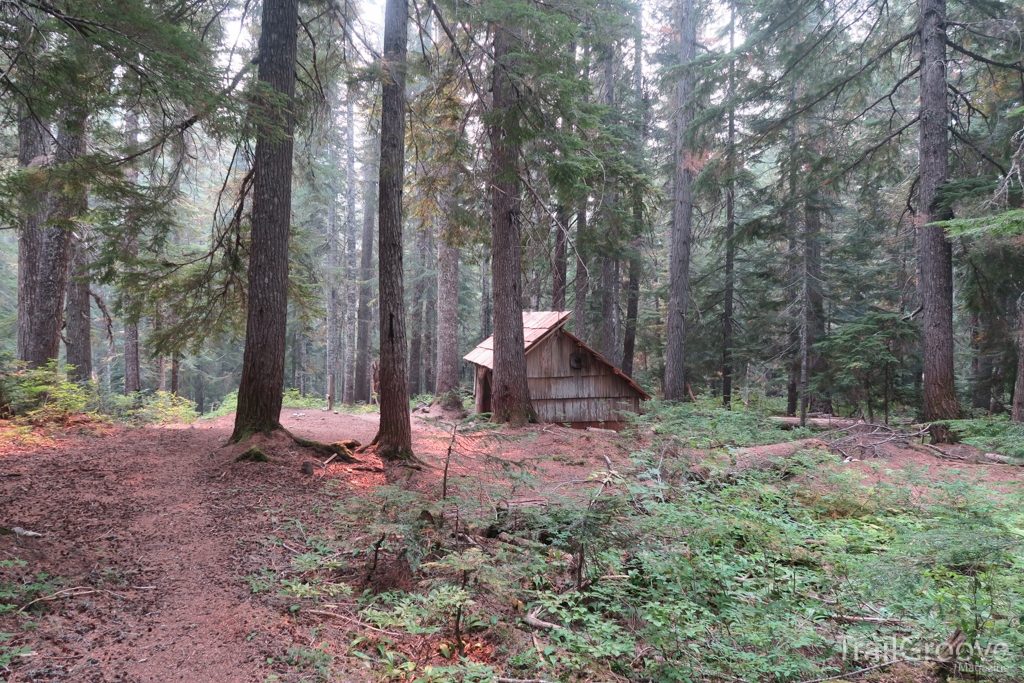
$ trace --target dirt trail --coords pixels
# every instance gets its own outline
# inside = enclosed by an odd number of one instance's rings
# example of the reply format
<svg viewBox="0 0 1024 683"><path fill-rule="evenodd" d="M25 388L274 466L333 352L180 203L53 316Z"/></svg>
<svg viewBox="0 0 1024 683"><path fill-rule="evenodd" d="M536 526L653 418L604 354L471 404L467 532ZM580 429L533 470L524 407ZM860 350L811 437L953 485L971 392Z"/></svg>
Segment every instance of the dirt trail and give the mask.
<svg viewBox="0 0 1024 683"><path fill-rule="evenodd" d="M2 579L28 582L37 571L63 578L64 597L51 601L31 632L18 634L8 643L29 645L35 654L20 659L7 675L0 669L0 681L178 681L222 683L262 681L270 671L265 660L293 640L278 612L253 599L241 577L267 564L258 550L278 521L264 511L283 505L309 506L320 499L323 479L300 475L298 464L305 457L299 451L294 462L284 457L259 469L232 461L229 449L220 449L230 432L230 419L188 428L105 429L101 434L75 434L58 439L53 447L0 456L0 524L43 533L41 540L0 536L0 559L21 558L29 563L24 570L7 570ZM336 432L336 438L372 439L376 417L329 415L318 431ZM301 425L285 410L284 421L301 433ZM14 631L14 620L0 622L0 631Z"/></svg>

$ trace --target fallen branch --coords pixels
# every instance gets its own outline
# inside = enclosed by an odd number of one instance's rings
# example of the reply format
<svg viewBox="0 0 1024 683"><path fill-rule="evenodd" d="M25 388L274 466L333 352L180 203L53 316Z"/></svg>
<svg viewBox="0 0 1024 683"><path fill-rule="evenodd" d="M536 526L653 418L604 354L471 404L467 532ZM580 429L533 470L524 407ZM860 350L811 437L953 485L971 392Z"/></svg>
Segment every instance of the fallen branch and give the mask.
<svg viewBox="0 0 1024 683"><path fill-rule="evenodd" d="M305 609L301 612L329 617L342 620L359 625L361 627L389 635L394 636L401 636L402 634L381 629L365 623L356 617L344 615L322 610L309 609Z"/></svg>
<svg viewBox="0 0 1024 683"><path fill-rule="evenodd" d="M905 621L890 618L847 615L834 614L829 617L831 620L843 623L848 623L852 624L859 623L867 623L883 625L904 626L908 625Z"/></svg>
<svg viewBox="0 0 1024 683"><path fill-rule="evenodd" d="M548 630L566 630L564 627L554 623L542 620L537 617L538 612L536 611L527 614L523 619L523 621L531 626Z"/></svg>
<svg viewBox="0 0 1024 683"><path fill-rule="evenodd" d="M890 661L860 669L855 671L838 674L833 676L801 681L798 683L822 683L826 681L831 681L857 675L899 663L904 662L909 660L895 659Z"/></svg>
<svg viewBox="0 0 1024 683"><path fill-rule="evenodd" d="M87 595L96 593L97 591L80 586L61 590L54 593L48 596L43 596L27 603L18 610L18 612L23 612L32 605L41 602L50 601ZM82 591L76 593L71 591Z"/></svg>

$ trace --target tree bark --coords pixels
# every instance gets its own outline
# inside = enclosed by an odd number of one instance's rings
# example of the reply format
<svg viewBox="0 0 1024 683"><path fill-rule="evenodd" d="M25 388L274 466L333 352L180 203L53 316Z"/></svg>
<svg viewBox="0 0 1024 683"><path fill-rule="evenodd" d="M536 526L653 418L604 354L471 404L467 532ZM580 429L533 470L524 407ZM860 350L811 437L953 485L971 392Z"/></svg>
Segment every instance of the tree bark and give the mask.
<svg viewBox="0 0 1024 683"><path fill-rule="evenodd" d="M520 114L517 89L511 78L512 36L508 27L499 24L494 27L492 85L492 111L497 117L489 127L491 154L490 172L491 178L492 269L494 309L494 362L492 386L492 417L494 421L522 425L534 419L535 415L530 402L524 341L521 277L521 224L522 214L518 165L518 147L512 137Z"/></svg>
<svg viewBox="0 0 1024 683"><path fill-rule="evenodd" d="M555 234L554 257L552 281L552 310L561 311L565 309L567 274L568 221L569 215L567 207L559 202L555 211Z"/></svg>
<svg viewBox="0 0 1024 683"><path fill-rule="evenodd" d="M1018 344L1018 363L1015 386L1011 416L1011 420L1015 422L1024 422L1024 294L1017 300L1018 322L1018 332L1020 336Z"/></svg>
<svg viewBox="0 0 1024 683"><path fill-rule="evenodd" d="M642 266L639 254L634 254L629 260L626 319L624 329L623 354L621 369L623 373L631 378L633 374L633 365L635 350L636 329L638 316L639 294L639 283Z"/></svg>
<svg viewBox="0 0 1024 683"><path fill-rule="evenodd" d="M51 223L67 232L70 240L70 277L67 281L65 321L66 356L69 369L68 376L71 381L88 381L92 374L91 320L91 299L89 291L89 232L86 224L80 220L88 208L87 189L83 178L68 176L54 196L55 200L50 216ZM66 113L58 139L55 161L63 173L81 175L81 169L71 168L86 152L85 136L86 114L81 109Z"/></svg>
<svg viewBox="0 0 1024 683"><path fill-rule="evenodd" d="M481 266L481 308L480 333L481 339L485 339L491 335L493 330L492 321L492 312L491 279L490 275L491 265L491 254L490 250L485 250Z"/></svg>
<svg viewBox="0 0 1024 683"><path fill-rule="evenodd" d="M402 232L403 204L406 63L408 12L407 0L387 0L385 11L384 50L383 63L385 74L382 86L379 189L379 266L380 338L380 426L377 438L377 453L381 458L389 460L406 460L412 458L411 433L404 300Z"/></svg>
<svg viewBox="0 0 1024 683"><path fill-rule="evenodd" d="M344 384L342 401L348 405L355 402L355 370L357 310L357 295L355 282L357 273L356 252L355 246L357 234L356 215L355 129L354 108L355 91L350 88L347 93L346 106L346 242L345 293L346 297L344 322L345 353L343 374Z"/></svg>
<svg viewBox="0 0 1024 683"><path fill-rule="evenodd" d="M692 201L691 186L693 173L690 160L688 135L692 119L692 97L694 82L690 64L695 59L696 23L693 0L679 0L678 5L680 32L679 63L682 70L677 87L677 108L675 138L675 170L673 223L671 231L669 299L666 317L666 361L663 391L665 400L683 400L686 395L684 367L685 359L686 310L688 303L689 275L692 223Z"/></svg>
<svg viewBox="0 0 1024 683"><path fill-rule="evenodd" d="M363 196L363 220L361 244L358 309L358 326L357 335L354 397L356 401L370 402L371 388L369 371L372 322L372 314L370 304L373 292L373 253L375 218L377 160L376 153L379 148L379 143L375 138L369 141L372 156L364 165Z"/></svg>
<svg viewBox="0 0 1024 683"><path fill-rule="evenodd" d="M332 172L328 181L329 198L327 212L328 247L326 257L326 287L327 291L326 312L326 374L328 386L337 394L337 387L342 386L340 370L341 366L340 357L343 348L342 337L342 326L339 313L344 285L342 273L342 236L339 229L337 199L339 192L336 181L336 171L340 163L338 157L336 141L332 134L328 139L328 155ZM293 359L298 359L298 337L301 332L297 331L293 349ZM298 388L300 384L297 373L293 379L293 384ZM339 397L331 395L332 401Z"/></svg>
<svg viewBox="0 0 1024 683"><path fill-rule="evenodd" d="M586 264L587 254L586 250L587 242L587 199L584 198L582 207L577 215L576 226L576 249L577 253L574 283L574 335L586 343L588 339L587 318L587 302L589 286L589 271Z"/></svg>
<svg viewBox="0 0 1024 683"><path fill-rule="evenodd" d="M298 19L298 0L264 0L259 47L258 85L271 93L256 97L254 106L261 110L255 152L250 259L248 269L248 309L245 347L234 430L231 440L237 443L255 432L268 432L279 428L283 394L285 351L288 313L287 298L293 153L294 101Z"/></svg>
<svg viewBox="0 0 1024 683"><path fill-rule="evenodd" d="M141 383L138 322L126 321L124 325L124 392L126 396L141 391ZM134 149L138 143L138 118L134 112L128 111L125 116L126 130L126 144L129 149ZM127 250L131 256L137 256L138 250L138 240L133 229L128 238ZM133 184L137 184L139 175L137 167L131 166L125 171L126 179Z"/></svg>
<svg viewBox="0 0 1024 683"><path fill-rule="evenodd" d="M960 411L954 384L952 250L943 228L931 223L949 218L949 211L939 206L939 191L948 179L948 138L949 110L947 96L948 87L946 71L946 0L921 0L920 34L921 54L920 87L919 179L918 234L919 286L923 308L924 378L924 420L929 421L958 418Z"/></svg>
<svg viewBox="0 0 1024 683"><path fill-rule="evenodd" d="M88 381L92 375L92 358L91 335L92 330L91 307L92 301L89 293L90 281L88 271L90 262L89 253L89 236L84 226L80 223L72 237L71 271L66 293L65 324L66 356L69 380L76 382Z"/></svg>
<svg viewBox="0 0 1024 683"><path fill-rule="evenodd" d="M170 385L170 393L175 396L179 395L180 365L180 356L176 351L172 355Z"/></svg>
<svg viewBox="0 0 1024 683"><path fill-rule="evenodd" d="M70 234L59 227L46 225L49 209L46 190L36 189L27 193L22 198L18 253L18 333L17 350L19 359L27 362L30 368L40 367L59 356L61 323L69 256ZM46 165L50 153L49 132L23 106L19 108L18 135L18 164L21 169L36 168Z"/></svg>
<svg viewBox="0 0 1024 683"><path fill-rule="evenodd" d="M425 284L423 257L423 242L425 238L425 226L421 226L421 230L416 231L414 247L411 256L412 299L410 303L409 375L409 390L410 396L417 396L422 392L421 381L423 360L422 355L423 329L423 304Z"/></svg>
<svg viewBox="0 0 1024 683"><path fill-rule="evenodd" d="M731 409L733 371L733 328L735 275L734 271L735 255L734 235L735 231L735 112L731 103L728 116L727 163L728 179L726 185L726 222L724 234L725 252L722 333L723 344L722 377L722 399L724 409ZM730 3L730 23L729 28L730 54L734 49L735 27L735 7ZM728 95L731 100L734 95L735 64L731 59L729 67Z"/></svg>
<svg viewBox="0 0 1024 683"><path fill-rule="evenodd" d="M437 365L435 395L444 408L461 408L461 399L459 395L458 290L459 258L459 250L450 244L450 237L446 230L440 233L438 260L437 335Z"/></svg>
<svg viewBox="0 0 1024 683"><path fill-rule="evenodd" d="M435 334L437 325L437 270L433 265L437 259L437 250L433 233L433 223L428 223L425 243L421 260L424 265L425 274L424 315L422 350L423 364L423 392L432 392L436 383L436 354L437 350Z"/></svg>

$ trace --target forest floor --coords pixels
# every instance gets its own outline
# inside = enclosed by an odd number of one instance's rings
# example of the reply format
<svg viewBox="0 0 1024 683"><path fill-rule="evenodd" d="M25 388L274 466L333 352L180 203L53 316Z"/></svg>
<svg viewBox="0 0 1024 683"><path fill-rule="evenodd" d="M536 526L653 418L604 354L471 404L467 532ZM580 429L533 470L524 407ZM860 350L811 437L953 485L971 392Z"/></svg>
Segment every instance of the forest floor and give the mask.
<svg viewBox="0 0 1024 683"><path fill-rule="evenodd" d="M428 467L386 474L376 457L360 453L358 464L332 463L305 475L300 467L312 457L285 437L255 440L272 459L267 463L235 462L239 446L226 447L233 415L190 425L134 428L82 422L13 446L0 439L0 522L38 533L42 537L0 536L0 586L21 585L22 591L0 597L0 602L37 601L0 616L0 631L14 634L2 645L10 661L0 660L0 681L237 682L316 679L317 663L318 643L331 636L343 640L362 628L355 618L346 630L333 618L326 620L258 586L261 574L287 567L323 536L332 505L394 482L407 489L436 492L442 486L449 445L456 445L447 475L452 489L494 505L494 489L485 486L496 465L506 469L502 499L524 505L572 488L590 497L594 470L610 470L624 462L637 447L638 436L540 425L451 438L452 423L414 420L414 450ZM968 477L991 487L1020 484L1020 467L956 463L956 475L945 475L950 465L917 449L890 449L883 469L866 462L847 463L870 480L905 478L904 470L933 478ZM296 435L327 442L353 438L367 444L376 432L377 415L334 414L316 410L284 410L281 423ZM376 676L362 660L350 657L347 664L332 664L329 680L375 680ZM400 568L383 569L371 583L373 589L408 588L412 578ZM475 657L487 663L494 648L481 645ZM513 462L523 477L506 472Z"/></svg>

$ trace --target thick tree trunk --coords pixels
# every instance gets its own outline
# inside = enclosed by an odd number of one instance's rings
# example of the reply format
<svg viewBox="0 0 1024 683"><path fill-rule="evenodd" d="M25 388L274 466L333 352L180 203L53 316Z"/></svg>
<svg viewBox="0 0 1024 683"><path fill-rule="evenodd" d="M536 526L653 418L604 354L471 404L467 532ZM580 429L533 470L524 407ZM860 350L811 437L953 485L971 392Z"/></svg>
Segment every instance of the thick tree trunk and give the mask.
<svg viewBox="0 0 1024 683"><path fill-rule="evenodd" d="M355 242L357 237L356 214L355 128L354 111L355 92L349 88L346 100L346 225L345 312L344 321L345 354L343 374L344 384L342 399L345 404L352 404L355 400L355 370L357 310L357 268Z"/></svg>
<svg viewBox="0 0 1024 683"><path fill-rule="evenodd" d="M124 392L126 396L141 391L141 383L138 322L126 321L124 325ZM126 130L126 143L129 149L134 149L138 142L138 119L134 112L129 111L125 116ZM138 252L138 240L133 230L128 239L127 250L131 256L136 256ZM126 171L126 179L133 184L138 184L138 169L131 165Z"/></svg>
<svg viewBox="0 0 1024 683"><path fill-rule="evenodd" d="M627 292L627 303L626 320L624 328L623 356L621 366L621 370L628 376L632 377L639 301L639 283L642 265L640 255L635 253L629 260L629 266Z"/></svg>
<svg viewBox="0 0 1024 683"><path fill-rule="evenodd" d="M342 271L342 236L339 229L337 199L339 193L336 181L336 174L329 175L328 188L330 195L327 208L328 247L326 257L327 272L325 277L327 290L326 311L326 374L328 386L337 394L342 382L340 358L343 346L341 317L339 310L342 304L342 293L344 286ZM334 136L328 140L330 165L333 170L337 169L339 162ZM293 359L298 359L298 331L293 347ZM292 383L297 387L301 385L296 374ZM331 395L331 401L338 399L337 395Z"/></svg>
<svg viewBox="0 0 1024 683"><path fill-rule="evenodd" d="M1019 349L1018 356L1018 363L1015 386L1011 416L1011 420L1015 422L1024 422L1024 296L1017 300L1018 318L1018 330L1020 337L1018 344Z"/></svg>
<svg viewBox="0 0 1024 683"><path fill-rule="evenodd" d="M567 207L559 203L555 211L556 218L553 272L552 279L552 310L561 311L565 309L567 277L567 260L568 226L569 213Z"/></svg>
<svg viewBox="0 0 1024 683"><path fill-rule="evenodd" d="M376 153L379 149L379 141L370 139L371 159L364 164L363 197L363 219L360 260L358 315L358 329L357 334L354 397L356 401L369 402L371 397L371 388L369 371L370 361L370 347L372 327L372 314L370 304L373 293L373 254L377 177L377 162Z"/></svg>
<svg viewBox="0 0 1024 683"><path fill-rule="evenodd" d="M257 97L253 105L260 110L259 119L264 122L258 129L255 153L250 257L248 269L248 310L245 347L235 423L232 441L237 442L256 432L268 432L279 428L283 394L285 351L288 312L287 299L293 153L294 99L298 20L298 0L264 0L259 47L259 83L273 92L271 97Z"/></svg>
<svg viewBox="0 0 1024 683"><path fill-rule="evenodd" d="M67 288L65 315L66 358L69 367L68 374L69 380L77 382L88 381L92 375L92 358L91 335L92 330L90 284L88 269L90 263L88 235L83 225L79 223L72 238L71 272Z"/></svg>
<svg viewBox="0 0 1024 683"><path fill-rule="evenodd" d="M481 339L485 339L491 335L493 330L492 321L492 311L491 282L490 272L491 270L491 254L490 250L485 250L481 266L481 318L480 333Z"/></svg>
<svg viewBox="0 0 1024 683"><path fill-rule="evenodd" d="M599 332L599 342L595 348L611 363L617 365L618 340L616 338L615 329L614 296L616 268L616 261L613 257L603 256L601 260L600 300L601 306Z"/></svg>
<svg viewBox="0 0 1024 683"><path fill-rule="evenodd" d="M422 260L423 250L424 232L425 228L421 226L420 230L416 232L414 248L411 257L412 299L410 303L409 322L410 335L409 346L409 391L411 397L422 393L421 380L423 360L422 355L423 327L423 303L425 286L424 265Z"/></svg>
<svg viewBox="0 0 1024 683"><path fill-rule="evenodd" d="M949 115L946 67L946 0L921 0L920 35L921 53L920 98L918 237L919 289L923 307L924 373L924 420L929 421L958 418L960 411L954 383L952 250L942 227L930 224L949 218L949 212L939 207L939 191L948 179L948 135Z"/></svg>
<svg viewBox="0 0 1024 683"><path fill-rule="evenodd" d="M517 164L518 146L509 138L518 116L518 91L511 79L512 37L507 26L497 25L494 30L492 85L492 110L499 118L489 128L491 148L492 269L494 308L494 362L492 386L492 417L494 421L521 425L534 419L535 415L530 402L524 341L521 277L521 198Z"/></svg>
<svg viewBox="0 0 1024 683"><path fill-rule="evenodd" d="M436 383L436 356L437 350L435 334L437 326L437 270L434 266L437 259L437 250L433 233L433 224L428 222L427 233L422 256L426 277L424 300L424 316L422 349L423 365L423 392L432 392Z"/></svg>
<svg viewBox="0 0 1024 683"><path fill-rule="evenodd" d="M824 296L821 277L821 205L822 197L820 190L809 195L805 203L805 222L804 251L806 268L807 328L807 347L808 381L825 372L827 368L827 363L824 357L815 349L815 345L825 338L825 323ZM816 412L831 412L832 406L828 396L814 395L808 397L810 409Z"/></svg>
<svg viewBox="0 0 1024 683"><path fill-rule="evenodd" d="M180 355L176 352L172 354L170 385L170 393L175 396L179 395L180 365Z"/></svg>
<svg viewBox="0 0 1024 683"><path fill-rule="evenodd" d="M65 317L66 359L70 369L67 375L71 381L88 381L92 375L91 320L91 299L89 291L89 232L86 224L80 220L88 208L87 190L84 177L66 181L54 196L55 200L50 214L51 224L68 232L71 244L70 277L67 282ZM71 167L85 154L85 112L80 110L66 115L60 131L55 158L57 164L67 173L82 172Z"/></svg>
<svg viewBox="0 0 1024 683"><path fill-rule="evenodd" d="M726 188L726 222L724 236L725 255L722 329L723 349L722 376L722 396L724 409L731 409L733 370L733 328L735 275L734 271L735 255L734 235L735 231L735 112L731 104L728 115L727 166L728 178ZM735 7L730 4L730 54L734 49L735 25ZM729 98L734 97L734 80L735 64L730 60L729 71Z"/></svg>
<svg viewBox="0 0 1024 683"><path fill-rule="evenodd" d="M435 392L438 401L446 408L461 408L461 399L459 395L458 290L459 256L458 249L450 245L446 231L440 233L438 260L437 335L437 366Z"/></svg>
<svg viewBox="0 0 1024 683"><path fill-rule="evenodd" d="M589 287L589 271L586 263L587 257L586 246L587 222L587 201L585 197L582 208L577 215L576 245L577 249L576 268L574 283L574 304L573 325L574 335L586 343L588 339L587 318L587 302Z"/></svg>
<svg viewBox="0 0 1024 683"><path fill-rule="evenodd" d="M685 376L685 341L686 327L685 318L688 300L692 220L692 206L691 183L693 174L688 152L689 143L688 139L692 116L693 75L690 66L695 57L696 23L693 0L679 0L678 9L680 30L679 63L682 70L677 86L677 112L675 126L675 174L673 223L671 231L669 299L666 317L666 351L663 390L665 400L683 400L686 395Z"/></svg>
<svg viewBox="0 0 1024 683"><path fill-rule="evenodd" d="M379 266L380 338L380 426L377 438L377 453L382 459L405 460L412 457L404 299L402 234L403 204L406 63L408 12L407 0L386 0L383 67L386 71L382 86L379 191Z"/></svg>
<svg viewBox="0 0 1024 683"><path fill-rule="evenodd" d="M59 227L45 226L50 208L45 190L38 189L25 193L22 198L18 253L18 358L33 368L45 365L49 360L59 358L61 324L69 256L70 234ZM25 107L20 107L18 126L18 164L22 169L47 165L50 152L49 133L43 125L33 118Z"/></svg>

